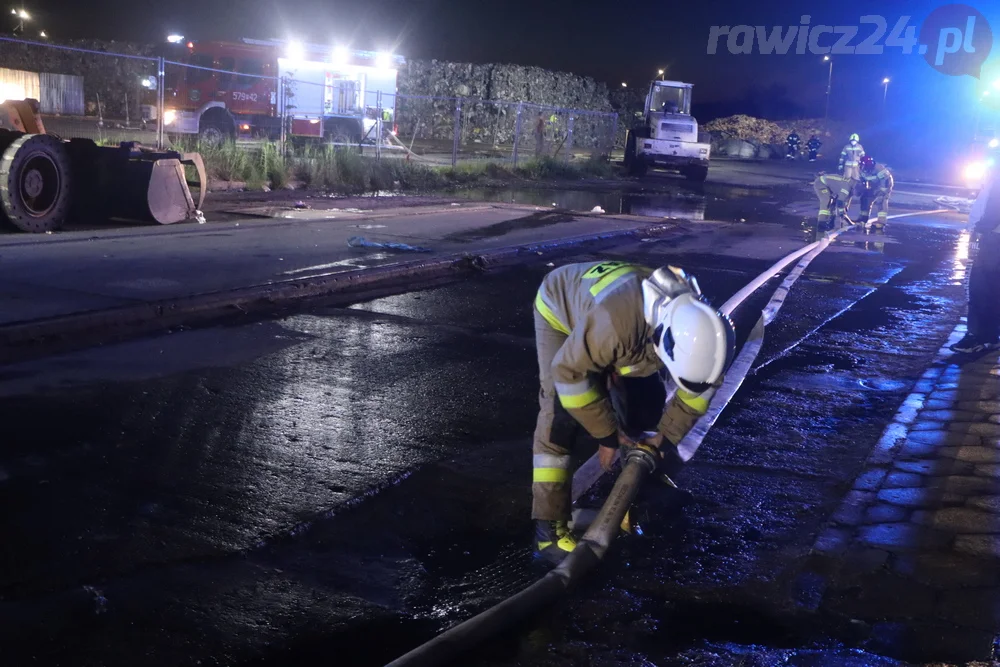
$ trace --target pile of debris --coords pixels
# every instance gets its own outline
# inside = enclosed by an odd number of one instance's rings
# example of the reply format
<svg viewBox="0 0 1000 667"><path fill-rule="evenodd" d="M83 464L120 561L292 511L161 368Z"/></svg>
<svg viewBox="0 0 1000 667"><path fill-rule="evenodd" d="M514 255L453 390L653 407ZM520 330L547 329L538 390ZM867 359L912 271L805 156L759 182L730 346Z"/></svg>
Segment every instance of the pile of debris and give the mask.
<svg viewBox="0 0 1000 667"><path fill-rule="evenodd" d="M783 158L786 152L786 138L793 131L800 136L800 144L803 148L811 135L816 135L828 151L835 145L839 147L849 134L850 130L841 123L816 119L809 119L789 121L772 121L745 115L736 115L711 121L700 128L711 134L712 153L743 158L772 159Z"/></svg>
<svg viewBox="0 0 1000 667"><path fill-rule="evenodd" d="M521 139L531 143L539 116L544 120L546 140L552 142L565 135L571 109L604 112L608 116L575 115L573 146L586 146L611 140L615 131L607 87L591 78L568 73L508 64L473 64L426 60L411 60L399 71L398 96L395 106L397 132L408 142L417 139L446 141L449 147L454 137L457 98L461 100L461 142L488 145L505 145L513 142L519 112L521 117Z"/></svg>

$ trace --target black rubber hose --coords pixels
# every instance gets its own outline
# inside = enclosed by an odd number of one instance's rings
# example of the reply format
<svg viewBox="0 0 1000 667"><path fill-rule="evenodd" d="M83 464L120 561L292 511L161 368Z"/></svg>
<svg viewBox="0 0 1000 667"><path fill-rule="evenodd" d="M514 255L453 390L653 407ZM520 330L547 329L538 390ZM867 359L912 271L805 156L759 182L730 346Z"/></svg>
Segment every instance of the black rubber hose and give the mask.
<svg viewBox="0 0 1000 667"><path fill-rule="evenodd" d="M441 665L522 620L552 602L600 562L608 547L618 534L622 520L632 504L644 478L657 466L652 454L636 448L628 454L622 471L611 492L594 521L574 550L562 563L531 586L474 617L448 630L390 663L387 667L423 667Z"/></svg>

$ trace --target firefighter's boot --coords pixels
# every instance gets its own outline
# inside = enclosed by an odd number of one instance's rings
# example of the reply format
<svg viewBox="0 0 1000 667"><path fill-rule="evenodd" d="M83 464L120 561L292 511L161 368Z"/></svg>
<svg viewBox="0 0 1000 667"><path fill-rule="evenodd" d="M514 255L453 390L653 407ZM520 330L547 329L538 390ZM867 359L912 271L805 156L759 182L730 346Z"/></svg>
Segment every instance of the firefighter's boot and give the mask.
<svg viewBox="0 0 1000 667"><path fill-rule="evenodd" d="M536 520L536 554L552 564L558 564L575 549L577 542L570 531L566 521L554 521Z"/></svg>

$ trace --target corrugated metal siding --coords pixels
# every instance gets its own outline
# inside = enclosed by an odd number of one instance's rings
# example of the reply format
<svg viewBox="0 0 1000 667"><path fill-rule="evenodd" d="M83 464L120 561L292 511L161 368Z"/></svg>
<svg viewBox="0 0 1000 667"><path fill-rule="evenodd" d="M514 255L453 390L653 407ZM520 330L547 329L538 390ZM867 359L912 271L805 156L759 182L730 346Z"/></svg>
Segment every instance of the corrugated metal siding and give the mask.
<svg viewBox="0 0 1000 667"><path fill-rule="evenodd" d="M74 115L85 115L83 76L41 73L39 77L40 81L40 109L42 113L51 114Z"/></svg>
<svg viewBox="0 0 1000 667"><path fill-rule="evenodd" d="M40 82L38 73L0 68L0 100L13 99L40 98Z"/></svg>

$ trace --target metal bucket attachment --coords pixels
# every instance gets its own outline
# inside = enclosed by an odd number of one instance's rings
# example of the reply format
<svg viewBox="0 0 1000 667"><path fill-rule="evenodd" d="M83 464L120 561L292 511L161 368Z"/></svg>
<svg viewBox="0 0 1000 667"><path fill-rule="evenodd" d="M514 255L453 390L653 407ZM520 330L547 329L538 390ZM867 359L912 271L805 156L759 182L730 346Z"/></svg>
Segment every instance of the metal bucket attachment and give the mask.
<svg viewBox="0 0 1000 667"><path fill-rule="evenodd" d="M196 218L199 210L195 205L185 177L184 168L178 159L161 159L151 163L149 179L146 195L149 217L159 224L171 224Z"/></svg>
<svg viewBox="0 0 1000 667"><path fill-rule="evenodd" d="M205 167L200 154L152 150L133 143L124 143L117 147L99 147L87 140L74 139L69 144L78 171L87 181L79 190L82 194L77 203L79 216L133 220L169 224L192 220L203 221L201 211L206 195ZM198 181L187 181L188 168L196 174ZM198 187L197 197L193 196L189 186Z"/></svg>
<svg viewBox="0 0 1000 667"><path fill-rule="evenodd" d="M187 181L188 187L198 187L198 199L196 208L200 212L203 208L207 192L207 187L208 183L205 166L201 154L196 153L183 153L180 160L181 164L193 166L198 177L198 182Z"/></svg>

